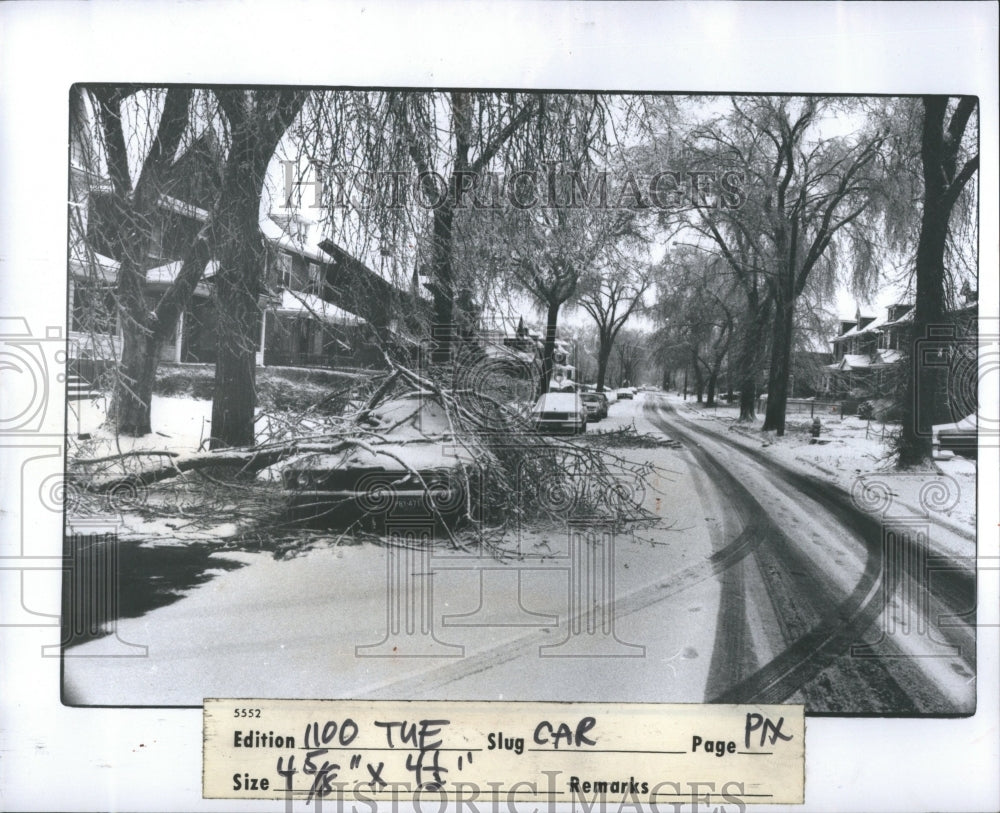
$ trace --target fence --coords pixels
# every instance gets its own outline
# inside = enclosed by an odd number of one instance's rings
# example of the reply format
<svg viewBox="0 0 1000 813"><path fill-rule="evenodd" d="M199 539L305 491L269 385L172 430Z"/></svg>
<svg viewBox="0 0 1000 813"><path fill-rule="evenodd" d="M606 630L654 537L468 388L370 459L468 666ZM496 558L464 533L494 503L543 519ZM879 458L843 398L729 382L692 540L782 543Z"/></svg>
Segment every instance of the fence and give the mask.
<svg viewBox="0 0 1000 813"><path fill-rule="evenodd" d="M801 398L788 398L786 404L786 415L807 414L811 417L836 417L841 419L846 415L852 415L856 413L858 402L854 400L821 400ZM759 413L766 410L767 398L766 394L759 397L757 408Z"/></svg>

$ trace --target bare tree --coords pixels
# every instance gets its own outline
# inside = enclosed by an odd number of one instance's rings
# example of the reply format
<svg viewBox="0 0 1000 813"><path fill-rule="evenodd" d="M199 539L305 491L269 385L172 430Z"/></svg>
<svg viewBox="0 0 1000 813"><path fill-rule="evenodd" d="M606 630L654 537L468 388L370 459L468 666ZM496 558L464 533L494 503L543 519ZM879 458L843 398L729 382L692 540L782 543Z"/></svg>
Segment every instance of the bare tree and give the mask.
<svg viewBox="0 0 1000 813"><path fill-rule="evenodd" d="M608 363L614 343L620 331L632 315L643 308L645 295L652 283L652 275L647 267L633 265L624 259L613 268L602 268L589 282L576 302L594 319L597 329L598 342L597 361L597 389L602 392L605 386Z"/></svg>
<svg viewBox="0 0 1000 813"><path fill-rule="evenodd" d="M159 352L204 272L211 252L208 243L200 233L185 255L180 272L155 305L147 301L146 278L153 238L153 227L161 196L170 190L172 165L191 120L192 91L188 88L171 88L165 91L145 90L129 87L98 86L88 89L99 121L111 191L111 212L103 224L109 233L102 235L119 264L116 295L123 342L108 419L121 434L140 436L150 433L150 408ZM131 126L124 123L123 104L130 99L133 113L141 124ZM133 186L129 152L138 153L141 169ZM149 143L144 155L141 150L147 138Z"/></svg>
<svg viewBox="0 0 1000 813"><path fill-rule="evenodd" d="M266 173L278 143L301 108L305 98L305 92L292 90L255 90L217 89L216 94L228 120L231 132L231 142L219 202L212 218L212 241L218 252L219 269L215 277L215 302L220 321L212 414L212 448L251 445L254 441L255 373L261 309L258 298L265 292L265 247L259 224L262 191Z"/></svg>
<svg viewBox="0 0 1000 813"><path fill-rule="evenodd" d="M697 402L705 400L708 406L714 405L721 371L736 332L740 308L738 288L731 275L725 273L726 264L719 256L692 246L685 246L668 254L661 266L658 283L660 291L657 308L662 326L654 339L664 359L678 359L693 372Z"/></svg>
<svg viewBox="0 0 1000 813"><path fill-rule="evenodd" d="M644 362L647 356L647 347L649 336L639 331L626 329L614 347L614 376L617 380L619 387L634 385L638 379Z"/></svg>
<svg viewBox="0 0 1000 813"><path fill-rule="evenodd" d="M733 111L721 126L717 123L697 130L693 138L741 161L749 191L746 203L727 216L727 223L738 231L746 249L742 258L709 221L708 230L728 255L733 267L763 262L772 310L767 412L763 429L784 433L793 340L795 303L818 268L830 276L837 274L837 258L850 248L856 275L873 273L877 252L869 229L861 228L864 216L873 218L882 203L880 188L885 176L879 153L886 136L882 131L860 132L851 137L824 137L818 125L832 102L809 97L754 97L745 102L733 99ZM698 207L711 220L719 211Z"/></svg>
<svg viewBox="0 0 1000 813"><path fill-rule="evenodd" d="M953 100L943 96L926 96L921 99L923 111L919 136L923 189L922 208L916 254L916 300L914 310L912 342L928 336L928 329L946 322L945 256L953 212L963 192L979 168L978 144L970 150L964 143L967 129L977 107L977 99L968 96ZM945 417L943 410L946 403L947 373L938 366L922 364L914 344L911 348L911 374L907 378L906 396L903 403L903 419L898 448L898 464L903 467L918 465L929 459L931 452L931 427Z"/></svg>
<svg viewBox="0 0 1000 813"><path fill-rule="evenodd" d="M599 258L619 241L636 236L634 213L627 210L574 210L561 208L545 208L519 213L514 217L510 234L510 273L519 287L533 296L545 311L546 323L540 384L541 392L547 392L554 367L555 344L561 307L576 296L581 278L593 271Z"/></svg>
<svg viewBox="0 0 1000 813"><path fill-rule="evenodd" d="M435 361L446 362L451 358L455 320L456 279L453 263L456 210L472 205L470 200L483 175L505 145L536 111L537 102L534 97L509 94L456 92L445 94L388 94L387 105L396 131L401 133L418 174L420 187L432 214L430 253L431 289L434 299Z"/></svg>

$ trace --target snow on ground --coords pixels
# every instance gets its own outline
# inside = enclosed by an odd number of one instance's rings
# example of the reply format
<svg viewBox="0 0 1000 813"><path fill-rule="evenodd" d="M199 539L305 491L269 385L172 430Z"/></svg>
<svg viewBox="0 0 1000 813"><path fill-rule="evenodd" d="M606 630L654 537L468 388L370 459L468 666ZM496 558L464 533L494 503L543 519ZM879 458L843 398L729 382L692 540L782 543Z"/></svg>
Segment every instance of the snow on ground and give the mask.
<svg viewBox="0 0 1000 813"><path fill-rule="evenodd" d="M186 397L171 397L154 395L151 407L151 425L154 431L144 437L117 436L105 423L109 400L101 398L68 403L67 429L68 457L93 459L139 451L164 451L182 455L197 452L205 446L210 435L211 401ZM155 516L152 510L139 512L125 508L115 512L114 520L120 539L137 539L156 544L182 545L191 541L225 539L236 533L237 527L231 522L196 525L171 513L165 516ZM161 466L163 458L151 456L129 461L130 471L137 466ZM76 518L71 508L67 517L67 525L72 526Z"/></svg>
<svg viewBox="0 0 1000 813"><path fill-rule="evenodd" d="M929 513L941 525L965 540L974 539L976 528L976 462L962 457L934 461L934 469L925 471L896 471L889 456L888 438L895 427L854 417L821 415L822 430L819 443L811 443L809 431L813 418L807 413L787 415L785 437L761 432L763 415L752 424L737 424L738 407L725 405L708 408L670 393L667 398L684 418L703 422L718 429L730 431L730 436L753 448L762 450L789 466L813 475L819 474L864 501L862 492L866 486L874 497L874 490L886 487L892 498L891 511L899 510L918 515ZM967 546L962 546L961 553L971 553Z"/></svg>
<svg viewBox="0 0 1000 813"><path fill-rule="evenodd" d="M123 436L117 437L105 424L109 399L101 398L69 402L67 424L71 455L77 443L77 456L99 456L137 450L159 450L181 452L196 452L210 435L212 401L183 397L172 397L153 395L151 407L151 425L154 431L149 435L139 438ZM90 435L90 439L79 439L80 434Z"/></svg>
<svg viewBox="0 0 1000 813"><path fill-rule="evenodd" d="M386 638L394 603L389 551L379 544L321 544L284 560L266 553L220 549L206 557L207 579L184 591L181 599L117 623L118 639L150 647L146 658L99 658L116 640L108 637L75 646L64 664L67 699L83 704L198 705L204 696L351 696L663 701L703 701L715 640L720 584L709 576L680 588L677 574L707 567L713 551L700 484L687 476L683 452L668 448L611 450L635 462L652 463L657 469L642 495L646 507L664 517L664 528L616 536L613 544L614 636L583 635L586 661L551 650L542 662L539 646L566 641L573 577L571 541L565 528L524 527L511 540L522 554L502 563L492 558L434 554L432 561L408 552L393 552L402 571L413 576L410 607L421 607L422 586L434 586L429 606L433 636ZM655 431L641 416L641 400L612 405L610 418L594 428L611 429L635 422L639 433ZM428 645L441 657L412 657ZM243 567L222 569L224 558L240 562ZM380 650L356 649L385 641Z"/></svg>

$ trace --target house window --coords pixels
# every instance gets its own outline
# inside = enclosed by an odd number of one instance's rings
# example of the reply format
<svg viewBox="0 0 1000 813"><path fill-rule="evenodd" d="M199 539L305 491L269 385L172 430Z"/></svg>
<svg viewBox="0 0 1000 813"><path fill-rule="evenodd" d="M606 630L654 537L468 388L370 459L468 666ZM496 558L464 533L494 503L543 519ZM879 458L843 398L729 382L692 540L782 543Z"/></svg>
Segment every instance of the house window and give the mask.
<svg viewBox="0 0 1000 813"><path fill-rule="evenodd" d="M314 262L308 262L308 279L309 291L315 293L319 291L320 287L320 268L318 264Z"/></svg>
<svg viewBox="0 0 1000 813"><path fill-rule="evenodd" d="M277 256L277 261L276 263L281 286L287 289L291 288L292 272L292 260L291 256L280 251Z"/></svg>
<svg viewBox="0 0 1000 813"><path fill-rule="evenodd" d="M158 221L152 224L149 252L149 256L153 258L161 258L165 256L163 247L164 241L164 226L162 222Z"/></svg>

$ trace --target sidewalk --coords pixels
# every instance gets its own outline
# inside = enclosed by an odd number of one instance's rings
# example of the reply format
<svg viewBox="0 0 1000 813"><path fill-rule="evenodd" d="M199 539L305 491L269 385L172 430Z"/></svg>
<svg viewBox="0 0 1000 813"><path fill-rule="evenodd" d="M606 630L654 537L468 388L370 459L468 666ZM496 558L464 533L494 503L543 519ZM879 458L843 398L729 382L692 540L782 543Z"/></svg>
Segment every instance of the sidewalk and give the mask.
<svg viewBox="0 0 1000 813"><path fill-rule="evenodd" d="M789 415L784 438L761 432L762 415L752 424L737 424L738 408L726 405L708 409L670 393L666 397L684 419L701 422L712 431L725 431L730 439L771 456L776 460L813 477L817 471L833 484L850 494L859 507L878 505L894 513L904 512L914 516L929 516L950 535L959 539L939 539L951 554L962 556L974 555L976 538L977 496L977 467L975 462L962 458L934 462L935 471L897 471L888 456L881 424L869 423L855 417L834 418L824 421L819 444L812 444L808 430L812 422L808 415Z"/></svg>

